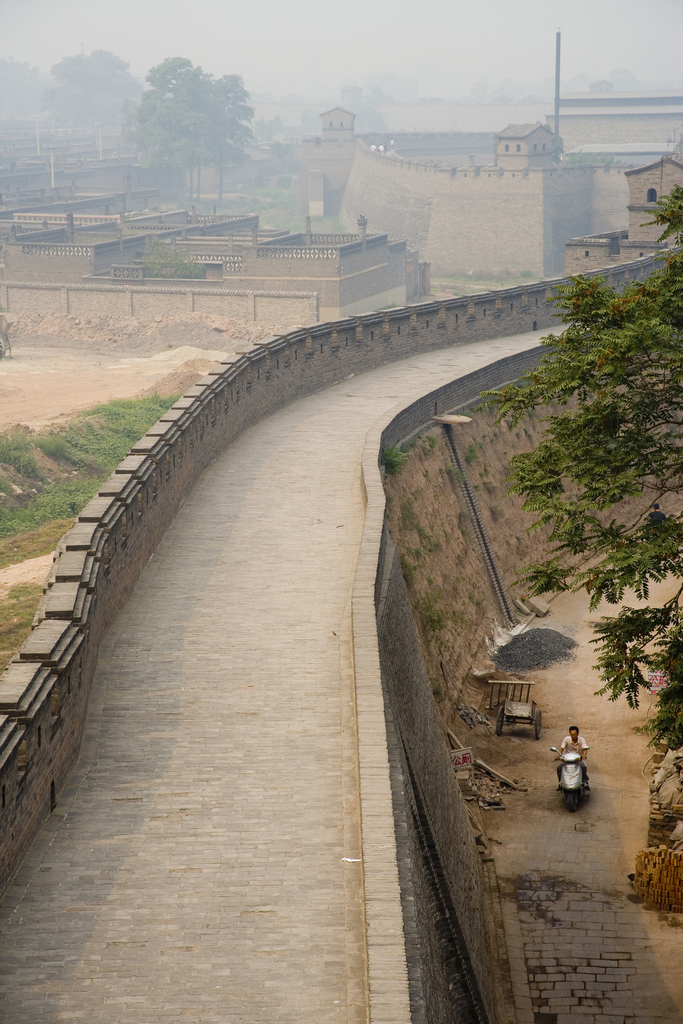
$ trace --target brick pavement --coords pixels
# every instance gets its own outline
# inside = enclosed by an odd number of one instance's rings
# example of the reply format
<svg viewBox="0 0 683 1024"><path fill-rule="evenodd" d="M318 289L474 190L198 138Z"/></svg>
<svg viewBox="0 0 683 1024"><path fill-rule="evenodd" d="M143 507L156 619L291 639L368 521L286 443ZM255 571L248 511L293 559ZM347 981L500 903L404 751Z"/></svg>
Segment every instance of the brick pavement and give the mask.
<svg viewBox="0 0 683 1024"><path fill-rule="evenodd" d="M112 628L101 653L83 756L49 821L2 904L1 1019L24 1024L70 1021L140 1024L168 1022L358 1022L366 1019L367 995L360 856L357 756L353 699L350 598L363 518L359 467L366 431L386 411L479 366L537 343L538 335L525 335L418 356L354 378L285 409L246 432L199 481Z"/></svg>
<svg viewBox="0 0 683 1024"><path fill-rule="evenodd" d="M575 660L535 673L537 702L543 707L544 733L538 745L523 727L507 730L498 742L501 759L513 748L521 753L513 772L509 766L503 771L523 776L529 792L505 794L506 813L496 815L490 826L492 835L503 844L493 846L501 893L518 1024L683 1024L683 986L680 968L683 940L680 915L661 914L636 897L626 875L633 870L636 851L646 845L648 788L639 771L649 755L645 736L637 736L634 729L645 719L646 705L636 714L623 703L613 704L595 694L600 682L592 667L595 661L591 624L603 611L589 615L585 595L559 595L552 603L548 625L573 630L578 645ZM572 815L556 790L555 761L548 747L562 738L570 721L578 721L591 747L589 762L592 795Z"/></svg>

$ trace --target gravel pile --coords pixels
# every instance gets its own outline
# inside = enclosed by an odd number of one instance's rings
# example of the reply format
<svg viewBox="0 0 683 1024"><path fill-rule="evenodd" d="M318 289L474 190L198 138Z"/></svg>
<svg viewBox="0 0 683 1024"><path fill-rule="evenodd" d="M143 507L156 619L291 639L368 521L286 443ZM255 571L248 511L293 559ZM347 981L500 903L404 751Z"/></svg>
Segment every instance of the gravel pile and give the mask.
<svg viewBox="0 0 683 1024"><path fill-rule="evenodd" d="M553 629L536 628L514 636L506 645L498 649L492 657L496 667L507 672L518 672L545 668L558 662L573 660L572 650L576 647L576 641Z"/></svg>

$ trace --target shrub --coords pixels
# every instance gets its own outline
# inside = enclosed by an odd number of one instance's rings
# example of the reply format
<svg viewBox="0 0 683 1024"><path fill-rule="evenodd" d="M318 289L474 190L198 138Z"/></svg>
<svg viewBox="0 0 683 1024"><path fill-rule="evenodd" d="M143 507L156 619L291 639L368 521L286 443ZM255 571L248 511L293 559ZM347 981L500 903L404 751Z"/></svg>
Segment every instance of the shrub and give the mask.
<svg viewBox="0 0 683 1024"><path fill-rule="evenodd" d="M441 598L441 590L429 591L424 595L416 599L415 603L415 607L425 632L429 636L434 636L440 632L445 628L446 622L445 614L439 606L439 602Z"/></svg>
<svg viewBox="0 0 683 1024"><path fill-rule="evenodd" d="M157 277L191 279L205 279L205 269L202 263L195 261L187 251L176 245L165 243L157 238L151 238L147 244L142 263L145 275L151 277Z"/></svg>
<svg viewBox="0 0 683 1024"><path fill-rule="evenodd" d="M407 457L407 453L402 452L397 446L389 449L384 449L382 455L382 460L388 474L393 475L397 474L401 469Z"/></svg>
<svg viewBox="0 0 683 1024"><path fill-rule="evenodd" d="M468 447L464 456L467 463L472 463L476 459L477 455L477 445L473 442L471 442Z"/></svg>

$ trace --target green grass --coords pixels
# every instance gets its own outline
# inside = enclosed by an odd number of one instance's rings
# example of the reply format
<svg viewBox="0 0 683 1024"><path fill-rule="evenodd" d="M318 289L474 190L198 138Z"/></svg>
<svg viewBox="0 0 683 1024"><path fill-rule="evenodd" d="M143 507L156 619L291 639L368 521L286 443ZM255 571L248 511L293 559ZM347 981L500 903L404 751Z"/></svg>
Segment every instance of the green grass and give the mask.
<svg viewBox="0 0 683 1024"><path fill-rule="evenodd" d="M0 569L36 557L48 554L54 550L60 538L73 524L73 517L62 520L55 520L34 530L0 540Z"/></svg>
<svg viewBox="0 0 683 1024"><path fill-rule="evenodd" d="M23 437L28 440L25 447L16 432L0 437L0 449L17 460L10 464L17 468L16 462L28 457L33 458L29 448L32 443L56 461L78 466L83 474L50 483L28 501L0 506L0 539L36 531L47 524L75 518L97 491L103 481L122 459L130 448L173 403L178 396L163 397L153 395L137 399L119 399L95 406L76 417L60 431L52 431L34 438L24 433Z"/></svg>
<svg viewBox="0 0 683 1024"><path fill-rule="evenodd" d="M0 672L4 669L31 631L32 621L42 594L42 583L17 586L10 589L7 597L0 598Z"/></svg>
<svg viewBox="0 0 683 1024"><path fill-rule="evenodd" d="M28 433L16 428L10 432L0 435L0 463L12 467L24 476L37 480L41 476L31 449L31 444Z"/></svg>

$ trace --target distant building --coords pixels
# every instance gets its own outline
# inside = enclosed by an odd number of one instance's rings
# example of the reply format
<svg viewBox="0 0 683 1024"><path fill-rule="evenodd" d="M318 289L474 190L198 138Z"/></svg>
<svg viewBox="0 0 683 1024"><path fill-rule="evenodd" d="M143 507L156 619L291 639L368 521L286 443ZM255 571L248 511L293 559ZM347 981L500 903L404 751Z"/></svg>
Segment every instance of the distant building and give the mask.
<svg viewBox="0 0 683 1024"><path fill-rule="evenodd" d="M610 265L631 261L669 247L670 241L656 242L663 230L660 226L651 223L657 208L657 200L668 194L673 185L683 186L683 156L666 156L653 163L625 171L625 176L629 189L628 215L629 219L628 230L606 232L567 239L565 247L565 274L574 275L603 268L608 269Z"/></svg>
<svg viewBox="0 0 683 1024"><path fill-rule="evenodd" d="M553 154L552 149L553 131L546 125L537 122L532 124L509 125L502 131L496 134L497 144L497 166L505 169L514 170L544 168L553 167Z"/></svg>
<svg viewBox="0 0 683 1024"><path fill-rule="evenodd" d="M615 92L611 83L602 81L591 86L589 92L566 94L560 98L560 135L563 139L565 151L588 144L648 142L658 143L679 138L683 127L683 91ZM553 125L554 114L548 113L545 118L548 124Z"/></svg>
<svg viewBox="0 0 683 1024"><path fill-rule="evenodd" d="M355 114L343 107L335 107L320 114L322 125L321 137L304 139L300 180L300 210L303 215L315 217L338 216L354 157L356 141L354 131Z"/></svg>

